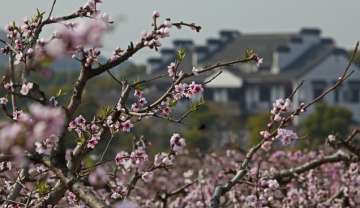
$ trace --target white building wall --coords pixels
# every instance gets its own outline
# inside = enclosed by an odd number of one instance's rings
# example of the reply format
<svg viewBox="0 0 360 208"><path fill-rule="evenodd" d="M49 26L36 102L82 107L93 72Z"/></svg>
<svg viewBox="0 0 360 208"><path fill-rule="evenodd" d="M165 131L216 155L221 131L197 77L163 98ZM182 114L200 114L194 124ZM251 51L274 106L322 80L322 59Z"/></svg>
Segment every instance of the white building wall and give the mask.
<svg viewBox="0 0 360 208"><path fill-rule="evenodd" d="M206 85L206 87L211 88L238 88L242 87L243 83L243 80L239 77L235 75L227 70L224 70L220 75ZM209 76L205 81L206 82L209 80L213 78L213 76Z"/></svg>

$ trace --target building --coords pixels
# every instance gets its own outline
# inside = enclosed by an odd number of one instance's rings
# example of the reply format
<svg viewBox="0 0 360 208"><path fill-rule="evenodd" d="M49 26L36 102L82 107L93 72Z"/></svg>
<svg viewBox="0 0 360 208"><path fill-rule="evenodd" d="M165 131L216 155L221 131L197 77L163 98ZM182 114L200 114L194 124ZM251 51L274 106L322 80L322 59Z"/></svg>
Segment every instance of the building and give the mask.
<svg viewBox="0 0 360 208"><path fill-rule="evenodd" d="M263 57L263 64L258 68L254 63L238 64L221 69L223 73L215 79L207 84L207 89L205 95L206 99L216 102L232 104L238 106L237 112L241 115L246 115L269 110L273 102L278 98L283 98L289 96L293 90L302 80L306 81L294 97L294 103L308 102L320 94L328 87L334 83L347 65L349 60L349 55L347 51L338 47L331 38L322 37L320 29L304 28L297 33L277 34L243 34L237 31L228 30L220 32L220 37L208 39L206 46L197 46L190 40L174 40L174 48L161 49L161 57L149 59L147 72L154 73L166 70L167 65L174 60L176 48L185 48L188 55L180 67L186 71L191 70L193 65L198 67L234 60L242 57L247 48L253 49L259 56ZM354 121L360 121L360 70L358 66L352 65L350 70L355 72L343 86L335 92L330 94L324 99L328 104L341 106L353 111ZM197 77L198 81L210 79L212 75L208 74L202 77Z"/></svg>

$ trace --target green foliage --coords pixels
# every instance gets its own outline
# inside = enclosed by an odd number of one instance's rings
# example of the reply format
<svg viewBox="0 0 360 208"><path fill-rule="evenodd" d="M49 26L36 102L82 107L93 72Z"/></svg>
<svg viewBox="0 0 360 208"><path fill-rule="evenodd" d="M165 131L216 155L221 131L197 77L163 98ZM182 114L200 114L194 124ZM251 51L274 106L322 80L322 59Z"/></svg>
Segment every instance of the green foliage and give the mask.
<svg viewBox="0 0 360 208"><path fill-rule="evenodd" d="M315 106L315 111L304 120L300 126L301 126L303 134L307 137L306 141L310 144L316 144L323 143L324 139L330 134L336 133L337 136L344 137L346 136L349 130L352 120L352 115L351 111L347 110L346 108L333 106L329 106L324 103L320 103Z"/></svg>
<svg viewBox="0 0 360 208"><path fill-rule="evenodd" d="M100 119L105 119L110 115L112 111L112 107L108 105L104 105L106 106L103 106L99 109L97 113L97 117Z"/></svg>
<svg viewBox="0 0 360 208"><path fill-rule="evenodd" d="M253 146L259 142L261 138L259 132L267 128L267 124L269 120L270 114L268 113L259 113L261 114L254 115L248 118L246 124L246 126L249 132L250 136L250 138L249 145Z"/></svg>
<svg viewBox="0 0 360 208"><path fill-rule="evenodd" d="M44 195L48 193L49 192L51 188L47 183L45 180L39 180L41 181L36 181L35 186L35 188L36 192L40 194L40 195Z"/></svg>
<svg viewBox="0 0 360 208"><path fill-rule="evenodd" d="M180 64L184 59L186 55L186 53L185 49L181 48L177 50L176 59Z"/></svg>
<svg viewBox="0 0 360 208"><path fill-rule="evenodd" d="M204 104L198 105L194 104L196 105L192 105L192 108L196 107L198 111L194 111L189 117L186 121L186 124L189 124L188 128L184 131L184 136L187 140L188 146L198 148L201 150L206 151L210 146L212 137L211 136L209 128L211 128L215 121L216 117L215 113L212 112L208 106Z"/></svg>

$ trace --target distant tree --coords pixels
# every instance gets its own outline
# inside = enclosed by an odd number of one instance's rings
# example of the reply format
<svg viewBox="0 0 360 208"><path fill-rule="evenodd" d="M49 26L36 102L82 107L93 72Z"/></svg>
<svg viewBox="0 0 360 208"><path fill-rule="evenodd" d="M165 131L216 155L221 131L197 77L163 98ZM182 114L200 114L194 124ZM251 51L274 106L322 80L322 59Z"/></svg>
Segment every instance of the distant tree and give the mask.
<svg viewBox="0 0 360 208"><path fill-rule="evenodd" d="M246 126L248 130L250 135L250 139L249 144L251 146L258 143L262 139L260 136L259 132L266 128L269 120L269 113L261 113L251 116L247 119Z"/></svg>
<svg viewBox="0 0 360 208"><path fill-rule="evenodd" d="M192 139L188 139L188 145L197 148L204 151L209 149L211 142L212 137L210 139L209 134L212 124L213 126L217 117L215 113L211 111L207 105L201 105L198 109L198 110L194 112L186 123L190 124L189 125L184 134L184 136Z"/></svg>
<svg viewBox="0 0 360 208"><path fill-rule="evenodd" d="M325 103L320 103L315 106L315 111L304 120L301 125L300 125L305 136L310 139L310 144L319 144L326 139L329 134L336 134L337 136L344 137L346 136L349 130L350 126L352 122L352 115L351 111L347 110L346 108L335 106L330 106Z"/></svg>

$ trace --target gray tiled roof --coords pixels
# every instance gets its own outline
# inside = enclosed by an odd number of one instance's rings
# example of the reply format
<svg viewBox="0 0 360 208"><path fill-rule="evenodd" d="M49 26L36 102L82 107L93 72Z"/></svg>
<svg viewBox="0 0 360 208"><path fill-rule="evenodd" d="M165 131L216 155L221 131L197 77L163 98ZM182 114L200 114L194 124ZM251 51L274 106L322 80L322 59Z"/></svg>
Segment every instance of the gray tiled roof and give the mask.
<svg viewBox="0 0 360 208"><path fill-rule="evenodd" d="M227 68L233 74L240 77L246 82L250 83L267 82L288 82L301 76L319 64L332 53L342 53L346 54L346 51L336 48L334 41L329 38L322 38L318 35L322 32L318 29L303 29L298 33L261 34L248 34L240 33L223 43L220 48L209 54L198 63L198 65L206 66L222 62L232 61L239 58L244 57L245 51L249 48L254 50L257 54L263 58L263 63L258 71L252 72L247 71L248 65L238 64ZM301 36L307 34L319 36L320 41L304 51L284 68L282 68L278 74L273 74L270 70L272 65L274 52L280 50L284 50L289 47L290 44L295 42L301 44L303 40ZM181 67L188 70L192 68L192 60L187 60ZM207 46L200 47L194 45L194 51L199 50L204 50L208 49ZM204 76L195 78L199 81L204 80ZM159 68L165 68L168 63L164 63L164 66ZM216 39L219 41L222 39Z"/></svg>
<svg viewBox="0 0 360 208"><path fill-rule="evenodd" d="M210 57L204 62L201 64L212 64L218 62L222 62L229 61L243 57L245 53L246 49L250 48L252 49L263 58L264 62L263 63L263 67L270 67L272 63L272 55L275 50L280 46L286 45L295 34L241 34L237 38L223 46L223 48L215 53L212 57Z"/></svg>

